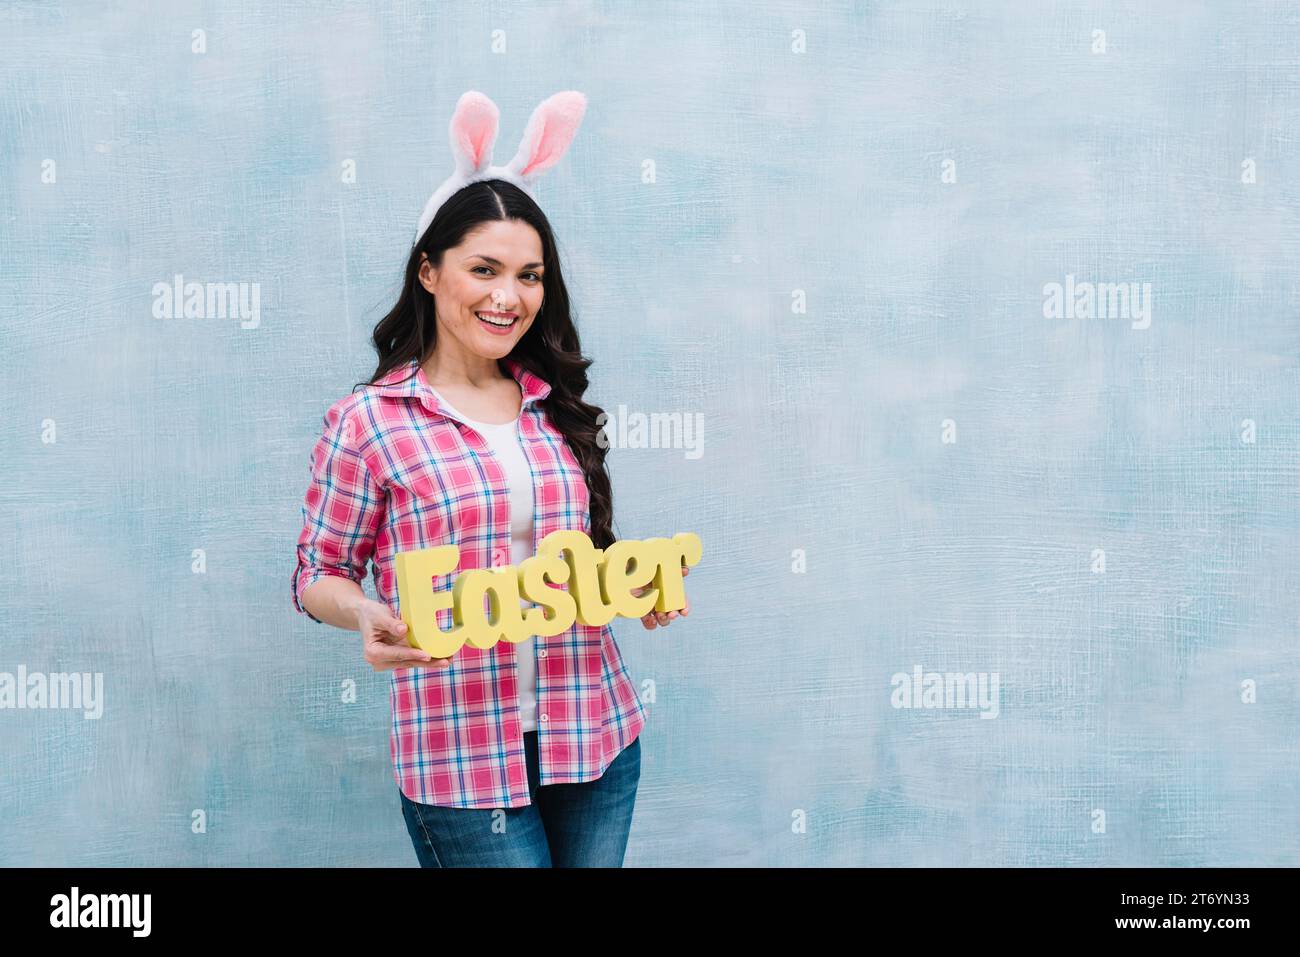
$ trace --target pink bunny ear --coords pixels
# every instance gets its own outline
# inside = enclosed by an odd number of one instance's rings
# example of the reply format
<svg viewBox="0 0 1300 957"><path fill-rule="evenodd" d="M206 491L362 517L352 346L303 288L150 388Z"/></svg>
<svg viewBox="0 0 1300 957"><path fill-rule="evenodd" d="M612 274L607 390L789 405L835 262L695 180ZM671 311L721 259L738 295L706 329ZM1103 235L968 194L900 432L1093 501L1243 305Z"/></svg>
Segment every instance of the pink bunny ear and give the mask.
<svg viewBox="0 0 1300 957"><path fill-rule="evenodd" d="M485 170L491 163L493 145L497 134L499 121L499 109L493 101L481 92L471 90L464 93L459 99L450 123L450 140L458 171L466 175Z"/></svg>
<svg viewBox="0 0 1300 957"><path fill-rule="evenodd" d="M580 92L571 90L554 94L537 106L528 123L518 151L506 168L530 182L556 164L563 156L573 141L586 109L586 97Z"/></svg>

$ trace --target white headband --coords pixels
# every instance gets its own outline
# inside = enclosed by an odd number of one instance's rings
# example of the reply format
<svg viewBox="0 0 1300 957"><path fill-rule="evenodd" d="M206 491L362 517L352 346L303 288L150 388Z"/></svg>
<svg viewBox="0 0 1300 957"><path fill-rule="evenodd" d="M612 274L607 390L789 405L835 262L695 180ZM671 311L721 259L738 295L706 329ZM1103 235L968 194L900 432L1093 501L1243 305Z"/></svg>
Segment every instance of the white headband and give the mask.
<svg viewBox="0 0 1300 957"><path fill-rule="evenodd" d="M437 188L424 207L416 233L416 243L432 222L440 206L458 190L480 180L501 179L513 184L535 200L533 185L540 175L555 165L569 148L586 110L586 97L578 91L563 91L550 96L534 109L514 158L504 167L491 165L492 151L498 130L499 110L495 103L483 93L471 90L464 93L458 100L450 125L450 141L456 165L455 172Z"/></svg>

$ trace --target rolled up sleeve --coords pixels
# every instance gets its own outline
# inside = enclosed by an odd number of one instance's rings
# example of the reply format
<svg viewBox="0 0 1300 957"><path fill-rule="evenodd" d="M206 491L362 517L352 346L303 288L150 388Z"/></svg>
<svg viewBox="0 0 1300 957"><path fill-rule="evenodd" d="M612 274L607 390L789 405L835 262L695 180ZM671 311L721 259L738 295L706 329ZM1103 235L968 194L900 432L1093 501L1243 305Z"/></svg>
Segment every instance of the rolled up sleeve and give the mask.
<svg viewBox="0 0 1300 957"><path fill-rule="evenodd" d="M302 604L302 595L312 583L328 576L344 577L360 584L365 576L368 562L374 550L377 531L384 512L384 494L357 449L360 430L345 408L351 404L345 399L330 407L324 418L324 431L311 452L311 480L302 505L303 526L297 542L297 562L292 579L293 602L298 611L319 622Z"/></svg>

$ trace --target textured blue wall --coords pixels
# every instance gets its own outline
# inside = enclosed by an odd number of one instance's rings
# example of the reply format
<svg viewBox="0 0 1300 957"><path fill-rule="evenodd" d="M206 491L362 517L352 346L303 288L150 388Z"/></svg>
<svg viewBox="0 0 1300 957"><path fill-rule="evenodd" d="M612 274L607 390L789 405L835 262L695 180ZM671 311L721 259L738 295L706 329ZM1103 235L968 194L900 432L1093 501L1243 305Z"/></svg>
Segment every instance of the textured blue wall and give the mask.
<svg viewBox="0 0 1300 957"><path fill-rule="evenodd" d="M599 405L703 416L703 453L627 447L611 453L622 536L699 532L706 557L688 580L693 615L661 632L615 624L632 675L653 694L628 865L1300 865L1299 479L1300 9L1271 2L1020 2L415 5L272 3L6 4L0 12L0 175L4 383L0 671L103 673L102 718L69 709L0 710L0 864L415 864L388 762L388 679L363 665L355 635L313 623L292 610L289 587L310 450L326 407L374 369L366 337L393 300L420 207L450 169L446 121L464 89L483 89L503 108L499 151L513 150L531 107L560 88L586 91L591 104L573 150L541 186L561 247ZM153 287L185 280L258 284L259 319L155 319ZM917 669L999 678L996 719L968 709L901 708L890 677ZM1150 326L1123 318L1047 318L1044 288L1052 283L1150 283Z"/></svg>

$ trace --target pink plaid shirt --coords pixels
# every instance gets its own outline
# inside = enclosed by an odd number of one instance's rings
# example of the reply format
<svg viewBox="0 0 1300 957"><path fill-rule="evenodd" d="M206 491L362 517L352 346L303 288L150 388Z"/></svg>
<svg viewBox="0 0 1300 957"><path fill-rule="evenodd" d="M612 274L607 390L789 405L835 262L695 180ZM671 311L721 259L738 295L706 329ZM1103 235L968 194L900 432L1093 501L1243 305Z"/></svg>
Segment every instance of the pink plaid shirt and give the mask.
<svg viewBox="0 0 1300 957"><path fill-rule="evenodd" d="M377 595L399 616L394 554L451 543L462 549L458 573L433 577L434 589L445 590L460 571L510 564L509 498L504 472L481 435L439 404L418 362L414 358L371 385L336 402L326 411L323 436L315 443L292 584L295 608L317 621L301 604L301 595L311 583L334 574L360 583L371 560ZM486 651L463 645L446 669L401 668L391 672L392 725L390 747L396 782L407 797L419 803L466 808L518 807L530 804L519 708L517 646L502 640ZM596 780L643 728L647 716L609 627L575 625L554 637L535 637L540 785ZM550 391L550 385L511 358L504 362L521 387L523 401L518 430L534 479L534 546L552 531L574 529L590 533L588 490L580 464L539 403ZM437 625L448 630L454 625L450 610L437 612Z"/></svg>

